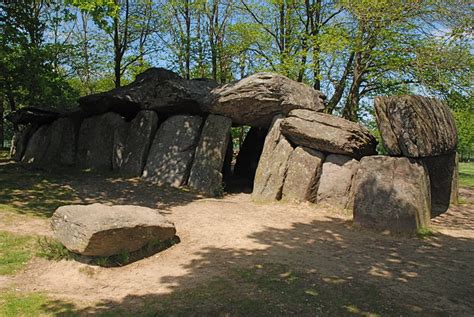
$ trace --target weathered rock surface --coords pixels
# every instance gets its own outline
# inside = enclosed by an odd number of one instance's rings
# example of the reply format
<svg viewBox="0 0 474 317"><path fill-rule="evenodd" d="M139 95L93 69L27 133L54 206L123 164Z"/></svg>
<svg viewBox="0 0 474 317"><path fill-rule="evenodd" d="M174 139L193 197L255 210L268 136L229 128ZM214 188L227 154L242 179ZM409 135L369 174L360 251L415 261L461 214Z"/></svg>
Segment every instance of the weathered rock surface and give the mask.
<svg viewBox="0 0 474 317"><path fill-rule="evenodd" d="M248 132L243 142L239 152L236 158L236 161L234 169L234 175L249 180L253 183L256 171L263 148L265 140L268 130L264 128L251 127Z"/></svg>
<svg viewBox="0 0 474 317"><path fill-rule="evenodd" d="M320 151L351 156L358 159L364 156L376 154L376 146L377 142L367 129L359 124L332 115L305 110L293 110L289 114L281 123L282 134L286 136L293 143Z"/></svg>
<svg viewBox="0 0 474 317"><path fill-rule="evenodd" d="M109 112L105 114L88 118L84 120L80 128L77 153L77 162L79 167L87 168L109 170L113 169L114 136L117 130L126 129L127 125L123 118L118 114Z"/></svg>
<svg viewBox="0 0 474 317"><path fill-rule="evenodd" d="M23 163L31 164L38 167L47 167L59 165L68 166L73 165L75 161L76 145L76 133L75 126L71 119L67 118L60 118L53 122L40 126L30 138L22 160Z"/></svg>
<svg viewBox="0 0 474 317"><path fill-rule="evenodd" d="M149 208L137 206L110 206L98 204L90 205L71 205L59 207L52 216L51 223L54 237L68 249L73 252L89 256L109 256L119 254L124 251L131 252L138 250L149 242L166 240L174 237L176 231L174 225L155 210Z"/></svg>
<svg viewBox="0 0 474 317"><path fill-rule="evenodd" d="M117 170L121 169L124 163L125 159L126 144L129 132L130 124L131 123L125 122L121 128L117 129L113 133L113 144L112 167L113 170Z"/></svg>
<svg viewBox="0 0 474 317"><path fill-rule="evenodd" d="M24 154L29 140L33 133L36 131L37 127L36 125L27 125L25 126L20 126L20 130L15 132L13 136L11 145L10 154L11 158L15 161L20 162Z"/></svg>
<svg viewBox="0 0 474 317"><path fill-rule="evenodd" d="M178 115L169 118L161 124L152 143L142 177L160 185L169 185L175 187L185 185L188 179L196 147L200 134L202 122L202 118L198 116Z"/></svg>
<svg viewBox="0 0 474 317"><path fill-rule="evenodd" d="M158 125L158 115L153 111L140 111L131 123L123 155L123 162L121 166L121 170L124 174L134 176L141 176L144 168L151 144L155 135Z"/></svg>
<svg viewBox="0 0 474 317"><path fill-rule="evenodd" d="M269 127L275 115L282 114L286 115L290 111L294 109L307 109L315 111L322 111L325 107L324 102L325 96L321 93L304 84L293 81L282 75L271 73L258 73L238 81L213 89L209 96L209 100L205 108L209 112L226 116L232 119L234 124L249 125L259 127Z"/></svg>
<svg viewBox="0 0 474 317"><path fill-rule="evenodd" d="M252 199L256 201L271 201L280 200L288 166L288 162L293 151L293 147L280 132L280 126L283 119L281 116L276 116L266 137L264 146L260 160L256 171L252 195Z"/></svg>
<svg viewBox="0 0 474 317"><path fill-rule="evenodd" d="M409 157L420 157L435 156L453 152L457 144L457 133L454 119L448 107L442 102L437 99L413 95L407 95L405 96L377 97L375 100L375 106L377 123L384 143L390 155L401 155Z"/></svg>
<svg viewBox="0 0 474 317"><path fill-rule="evenodd" d="M26 148L25 152L21 161L27 164L40 165L43 163L43 159L47 152L49 146L50 138L49 130L50 126L46 124L39 127L33 134L29 140Z"/></svg>
<svg viewBox="0 0 474 317"><path fill-rule="evenodd" d="M31 124L39 124L39 125L51 123L60 117L61 113L55 111L47 110L42 109L33 107L24 107L13 112L6 116L6 118L13 123L22 125Z"/></svg>
<svg viewBox="0 0 474 317"><path fill-rule="evenodd" d="M213 196L218 196L222 194L223 189L222 184L223 178L222 171L225 157L230 139L230 131L232 124L231 119L223 116L213 115L209 115L206 120L202 131L196 151L192 168L190 173L188 185L192 188L200 192Z"/></svg>
<svg viewBox="0 0 474 317"><path fill-rule="evenodd" d="M292 153L289 159L287 171L282 193L282 199L289 201L294 201L299 202L306 201L315 202L323 163L325 157L323 153L307 148L301 147L297 147Z"/></svg>
<svg viewBox="0 0 474 317"><path fill-rule="evenodd" d="M161 68L150 68L143 73L137 76L136 80L128 85L106 92L83 97L79 99L80 107L85 111L91 114L100 114L110 111L118 113L128 118L133 118L141 110L153 110L159 113L177 114L179 113L194 114L198 114L202 113L200 106L211 89L217 86L215 82L208 80L192 79L194 80L185 80L178 75L168 70Z"/></svg>
<svg viewBox="0 0 474 317"><path fill-rule="evenodd" d="M448 210L450 203L458 203L458 179L459 167L457 153L452 153L434 157L428 157L419 159L426 165L429 175L431 192L432 218Z"/></svg>
<svg viewBox="0 0 474 317"><path fill-rule="evenodd" d="M361 159L354 183L354 203L353 210L355 223L364 227L390 231L395 233L414 232L417 228L428 227L430 223L430 187L428 175L424 165L415 160L403 157L399 158L384 156L370 156Z"/></svg>
<svg viewBox="0 0 474 317"><path fill-rule="evenodd" d="M342 208L347 208L349 203L350 191L354 176L357 171L359 164L357 160L347 156L335 154L332 154L327 156L322 168L322 172L317 193L317 203L325 203Z"/></svg>

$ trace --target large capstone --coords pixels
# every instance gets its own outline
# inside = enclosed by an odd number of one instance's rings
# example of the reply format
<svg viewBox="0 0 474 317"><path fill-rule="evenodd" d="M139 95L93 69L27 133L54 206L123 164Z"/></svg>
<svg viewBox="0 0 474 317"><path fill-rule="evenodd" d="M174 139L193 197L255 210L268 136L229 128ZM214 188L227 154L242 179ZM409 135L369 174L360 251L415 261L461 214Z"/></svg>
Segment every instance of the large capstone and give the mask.
<svg viewBox="0 0 474 317"><path fill-rule="evenodd" d="M161 68L151 68L137 76L136 80L128 85L105 92L82 97L79 100L80 107L86 112L92 114L100 114L110 111L118 113L126 117L131 119L141 110L153 110L159 113L174 114L184 113L189 114L198 114L202 113L201 106L204 102L205 98L212 88L218 86L215 82L208 80L200 79L186 80L171 71Z"/></svg>
<svg viewBox="0 0 474 317"><path fill-rule="evenodd" d="M41 125L51 123L63 115L60 113L55 111L42 109L34 107L24 107L17 110L7 115L6 119L17 125L23 125L32 124Z"/></svg>
<svg viewBox="0 0 474 317"><path fill-rule="evenodd" d="M257 73L235 82L213 89L209 97L209 101L205 106L206 110L211 113L223 115L231 118L234 124L248 125L259 127L269 127L275 115L282 114L286 115L290 111L294 109L307 109L315 111L321 111L325 108L324 101L324 95L320 92L304 84L289 79L282 75L271 73Z"/></svg>
<svg viewBox="0 0 474 317"><path fill-rule="evenodd" d="M121 165L121 170L124 174L134 176L141 176L144 168L151 144L155 135L158 124L158 117L156 113L152 111L140 111L136 117L132 120L128 134L123 155L123 161Z"/></svg>
<svg viewBox="0 0 474 317"><path fill-rule="evenodd" d="M159 185L169 185L175 187L179 187L186 184L188 179L192 164L197 143L198 143L202 122L202 118L198 116L182 115L177 115L169 118L161 124L152 143L142 177Z"/></svg>
<svg viewBox="0 0 474 317"><path fill-rule="evenodd" d="M113 167L113 163L115 144L117 133L119 131L128 128L127 124L121 116L115 113L108 113L88 118L83 121L80 128L77 153L77 165L84 168L89 168L101 170L111 170Z"/></svg>
<svg viewBox="0 0 474 317"><path fill-rule="evenodd" d="M437 99L413 95L407 95L403 96L379 97L375 98L375 106L377 123L384 143L390 155L401 155L409 157L422 157L435 156L450 153L455 150L457 143L457 133L454 119L448 107L442 102Z"/></svg>
<svg viewBox="0 0 474 317"><path fill-rule="evenodd" d="M433 157L420 158L420 159L426 166L429 174L431 193L432 215L434 217L448 210L450 203L458 203L458 174L459 166L457 154L456 152Z"/></svg>
<svg viewBox="0 0 474 317"><path fill-rule="evenodd" d="M318 203L326 203L341 208L347 208L350 195L350 191L354 176L357 171L359 163L358 161L348 156L333 154L327 156L322 168L322 172L318 187L317 200Z"/></svg>
<svg viewBox="0 0 474 317"><path fill-rule="evenodd" d="M297 147L292 153L289 159L288 167L282 193L282 199L289 201L294 201L299 202L306 201L315 202L318 188L319 180L324 159L324 154L318 151L303 147Z"/></svg>
<svg viewBox="0 0 474 317"><path fill-rule="evenodd" d="M70 251L88 256L109 256L119 254L123 252L132 252L140 249L150 242L163 241L174 237L176 233L175 226L156 210L138 206L110 206L98 204L90 205L71 205L59 207L52 216L51 227L55 238L59 241Z"/></svg>
<svg viewBox="0 0 474 317"><path fill-rule="evenodd" d="M272 124L270 130L266 137L264 146L260 160L256 171L252 195L252 199L256 201L271 201L280 200L282 196L282 191L288 166L288 162L293 151L293 147L291 145L281 133L280 129L280 125L283 119L279 116L276 116Z"/></svg>
<svg viewBox="0 0 474 317"><path fill-rule="evenodd" d="M359 124L332 115L306 110L294 110L289 113L288 117L283 120L281 124L282 133L293 143L320 151L351 156L358 159L367 155L372 155L376 153L376 140L366 128Z"/></svg>
<svg viewBox="0 0 474 317"><path fill-rule="evenodd" d="M230 131L232 123L231 119L223 116L213 115L209 115L206 120L202 131L196 151L189 179L188 185L192 188L200 192L213 196L217 196L223 194L223 176L222 171L225 157L230 139Z"/></svg>
<svg viewBox="0 0 474 317"><path fill-rule="evenodd" d="M430 187L428 174L424 165L416 160L403 157L399 158L386 156L370 156L361 159L354 183L354 201L353 206L354 222L363 227L389 231L395 233L413 233L419 228L429 227L430 221Z"/></svg>

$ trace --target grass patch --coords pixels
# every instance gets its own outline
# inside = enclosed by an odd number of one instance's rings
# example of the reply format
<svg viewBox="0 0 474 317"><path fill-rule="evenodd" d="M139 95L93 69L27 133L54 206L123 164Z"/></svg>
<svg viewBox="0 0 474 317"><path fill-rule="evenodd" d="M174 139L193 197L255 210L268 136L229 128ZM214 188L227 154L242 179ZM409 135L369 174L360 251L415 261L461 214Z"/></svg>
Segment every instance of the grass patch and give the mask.
<svg viewBox="0 0 474 317"><path fill-rule="evenodd" d="M10 317L19 316L56 316L59 314L68 314L73 309L73 305L65 302L52 300L45 295L40 293L21 293L12 291L8 291L0 294L0 316Z"/></svg>
<svg viewBox="0 0 474 317"><path fill-rule="evenodd" d="M7 149L0 149L0 161L6 161L10 160L10 151Z"/></svg>
<svg viewBox="0 0 474 317"><path fill-rule="evenodd" d="M0 275L10 275L15 273L26 265L29 260L34 256L36 245L34 237L17 235L0 231Z"/></svg>
<svg viewBox="0 0 474 317"><path fill-rule="evenodd" d="M459 182L460 186L465 187L470 187L474 188L474 162L467 163L465 162L459 164Z"/></svg>
<svg viewBox="0 0 474 317"><path fill-rule="evenodd" d="M59 261L63 259L70 260L75 259L75 254L71 252L63 245L59 242L53 239L46 237L40 237L37 241L39 248L36 254L37 256L45 258L49 260Z"/></svg>
<svg viewBox="0 0 474 317"><path fill-rule="evenodd" d="M435 235L434 231L431 229L426 227L422 227L417 229L416 234L420 239L425 239L429 237L431 237Z"/></svg>

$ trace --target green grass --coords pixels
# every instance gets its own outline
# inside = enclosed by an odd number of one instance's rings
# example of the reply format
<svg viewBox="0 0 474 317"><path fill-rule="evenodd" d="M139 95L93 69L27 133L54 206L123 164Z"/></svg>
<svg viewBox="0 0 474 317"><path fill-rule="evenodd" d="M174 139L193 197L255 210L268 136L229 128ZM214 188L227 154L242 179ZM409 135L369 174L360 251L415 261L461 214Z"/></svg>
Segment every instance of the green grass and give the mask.
<svg viewBox="0 0 474 317"><path fill-rule="evenodd" d="M5 149L0 149L0 161L6 161L10 160L10 151Z"/></svg>
<svg viewBox="0 0 474 317"><path fill-rule="evenodd" d="M459 170L460 168L459 175L459 183L461 187L474 187L474 162L469 162L471 163L460 163Z"/></svg>
<svg viewBox="0 0 474 317"><path fill-rule="evenodd" d="M23 316L56 316L59 314L71 315L69 313L74 306L68 303L53 300L41 293L21 293L13 291L8 291L0 294L0 316L10 317Z"/></svg>
<svg viewBox="0 0 474 317"><path fill-rule="evenodd" d="M0 231L0 275L10 275L15 273L26 265L26 264L35 254L36 243L34 237L17 235Z"/></svg>

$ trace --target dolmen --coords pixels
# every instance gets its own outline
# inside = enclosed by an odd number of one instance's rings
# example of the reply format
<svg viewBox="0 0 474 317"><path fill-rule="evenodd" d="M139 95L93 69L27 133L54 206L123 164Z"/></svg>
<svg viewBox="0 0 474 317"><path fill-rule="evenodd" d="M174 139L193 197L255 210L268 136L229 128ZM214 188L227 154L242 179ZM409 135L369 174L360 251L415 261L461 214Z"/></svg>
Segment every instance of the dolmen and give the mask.
<svg viewBox="0 0 474 317"><path fill-rule="evenodd" d="M418 96L377 97L375 101L376 119L387 155L377 155L377 139L362 125L325 113L325 96L313 88L274 73L258 73L228 84L218 85L213 81L202 79L187 80L168 70L151 67L128 85L105 92L79 98L79 108L69 113L39 113L37 120L33 110L15 115L19 127L12 144L12 158L33 167L50 168L61 166L102 171L112 171L127 177L139 177L158 186L185 187L208 196L221 196L227 176L249 178L253 184L252 199L258 202L306 202L331 205L353 213L356 225L391 232L412 232L429 225L431 217L444 212L457 198L457 135L453 118L447 106L439 100ZM234 159L231 127L250 127L238 154Z"/></svg>

